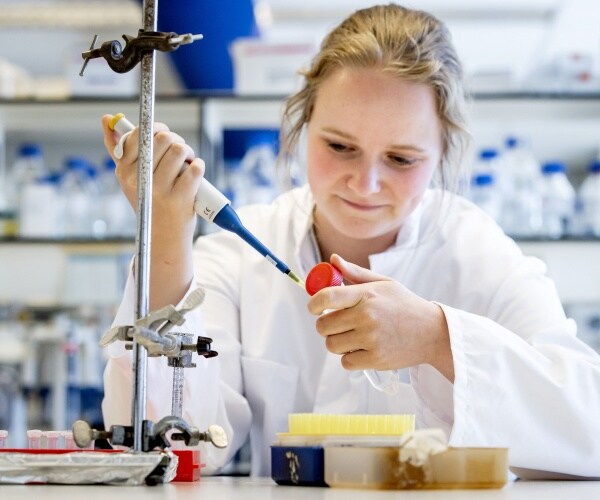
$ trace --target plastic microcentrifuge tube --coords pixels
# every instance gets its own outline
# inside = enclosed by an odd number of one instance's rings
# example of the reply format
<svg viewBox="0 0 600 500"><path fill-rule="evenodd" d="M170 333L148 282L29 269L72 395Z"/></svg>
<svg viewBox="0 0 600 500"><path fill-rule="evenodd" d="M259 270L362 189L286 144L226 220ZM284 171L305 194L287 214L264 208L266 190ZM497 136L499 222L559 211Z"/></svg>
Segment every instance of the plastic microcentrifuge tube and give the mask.
<svg viewBox="0 0 600 500"><path fill-rule="evenodd" d="M41 445L42 431L37 429L27 430L28 448L31 449L41 449Z"/></svg>
<svg viewBox="0 0 600 500"><path fill-rule="evenodd" d="M63 437L64 441L64 448L67 449L76 449L78 448L75 443L73 438L73 434L72 431L62 431L61 433Z"/></svg>
<svg viewBox="0 0 600 500"><path fill-rule="evenodd" d="M315 294L323 288L334 286L343 286L343 277L341 272L331 264L326 262L322 262L314 266L308 274L306 280L306 290L311 296ZM374 388L391 395L397 394L400 388L400 375L399 370L387 370L383 371L370 369L363 371L366 377Z"/></svg>
<svg viewBox="0 0 600 500"><path fill-rule="evenodd" d="M61 437L60 431L47 431L43 433L45 437L46 441L46 449L57 449L61 448L59 441Z"/></svg>
<svg viewBox="0 0 600 500"><path fill-rule="evenodd" d="M8 431L6 430L0 430L0 449L6 448L7 447L8 437Z"/></svg>

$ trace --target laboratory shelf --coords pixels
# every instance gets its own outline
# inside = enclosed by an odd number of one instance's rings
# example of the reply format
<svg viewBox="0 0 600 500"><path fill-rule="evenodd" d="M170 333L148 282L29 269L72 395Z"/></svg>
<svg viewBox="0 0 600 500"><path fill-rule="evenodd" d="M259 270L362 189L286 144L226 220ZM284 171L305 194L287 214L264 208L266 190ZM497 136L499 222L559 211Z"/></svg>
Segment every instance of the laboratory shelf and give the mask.
<svg viewBox="0 0 600 500"><path fill-rule="evenodd" d="M587 166L600 147L600 91L582 92L536 92L509 90L500 92L474 92L469 109L474 143L477 147L499 145L507 135L514 134L527 138L532 145L535 154L540 160L559 159L566 161L575 186L583 179ZM9 166L18 144L27 141L40 141L49 155L49 163L55 166L68 154L89 154L98 161L106 154L102 142L100 118L105 113L123 112L137 122L139 105L138 96L125 97L79 97L62 100L14 100L0 99L0 136L5 138L6 162ZM208 178L214 179L222 163L222 131L227 128L271 128L279 126L285 95L237 95L230 90L212 91L157 95L155 101L155 119L167 123L171 129L183 136L206 162ZM559 240L521 239L517 242L524 252L545 259L550 275L556 282L562 299L566 301L600 302L600 264L595 265L600 247L600 240L568 238ZM123 247L131 252L134 247L133 241L82 239L56 240L46 239L18 239L0 239L3 260L12 259L11 267L25 272L32 269L31 261L50 254L58 265L54 269L34 262L33 267L40 272L40 283L51 273L56 283L60 278L58 269L65 270L65 262L79 264L77 251L119 252ZM0 290L0 297L7 299L12 293L3 286ZM3 276L18 279L18 275L11 271ZM18 285L22 297L27 291Z"/></svg>
<svg viewBox="0 0 600 500"><path fill-rule="evenodd" d="M49 245L86 245L101 246L124 245L134 245L134 238L74 238L30 238L8 237L4 237L0 239L0 245L16 244L19 245Z"/></svg>
<svg viewBox="0 0 600 500"><path fill-rule="evenodd" d="M65 137L92 135L97 139L101 139L100 119L103 114L122 112L131 117L137 123L139 114L139 101L137 97L92 97L80 97L66 100L0 100L0 129L7 135L16 133L27 134L39 140L59 135ZM170 96L156 97L155 110L155 120L168 123L173 129L199 131L201 120L201 103L197 98Z"/></svg>

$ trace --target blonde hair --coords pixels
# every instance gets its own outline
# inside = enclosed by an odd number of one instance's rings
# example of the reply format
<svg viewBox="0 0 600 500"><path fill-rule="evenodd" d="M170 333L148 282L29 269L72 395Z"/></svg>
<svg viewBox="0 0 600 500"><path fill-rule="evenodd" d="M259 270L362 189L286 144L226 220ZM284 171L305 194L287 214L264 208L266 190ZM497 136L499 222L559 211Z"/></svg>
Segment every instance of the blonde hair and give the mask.
<svg viewBox="0 0 600 500"><path fill-rule="evenodd" d="M435 177L436 182L446 189L458 191L462 181L463 171L462 161L470 141L470 136L466 124L466 103L462 67L451 41L451 36L446 26L433 16L423 11L413 10L394 4L376 6L356 11L330 32L325 38L318 53L307 70L300 72L304 77L304 87L288 99L285 105L280 139L282 159L293 157L304 126L309 122L320 85L333 71L340 67L371 68L408 80L428 85L434 92L443 133L443 149L440 167Z"/></svg>

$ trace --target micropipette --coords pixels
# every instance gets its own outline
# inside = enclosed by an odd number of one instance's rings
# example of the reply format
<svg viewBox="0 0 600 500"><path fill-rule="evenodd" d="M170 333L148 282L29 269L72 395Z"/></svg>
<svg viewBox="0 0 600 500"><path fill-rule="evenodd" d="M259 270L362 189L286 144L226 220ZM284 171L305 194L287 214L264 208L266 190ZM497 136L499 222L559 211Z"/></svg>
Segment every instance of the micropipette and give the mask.
<svg viewBox="0 0 600 500"><path fill-rule="evenodd" d="M227 198L216 188L203 177L195 197L194 208L195 212L206 221L214 223L220 227L236 234L261 254L273 265L303 289L305 289L305 284L284 262L279 259L244 226ZM122 138L117 147L122 147L124 136L136 127L121 113L117 113L109 123L109 128L120 134Z"/></svg>

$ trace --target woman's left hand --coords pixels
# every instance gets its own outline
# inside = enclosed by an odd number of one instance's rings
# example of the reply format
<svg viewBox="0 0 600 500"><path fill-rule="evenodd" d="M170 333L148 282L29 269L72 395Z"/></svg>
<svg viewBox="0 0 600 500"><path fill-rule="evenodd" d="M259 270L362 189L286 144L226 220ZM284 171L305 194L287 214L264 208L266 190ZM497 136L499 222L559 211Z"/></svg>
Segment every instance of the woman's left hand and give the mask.
<svg viewBox="0 0 600 500"><path fill-rule="evenodd" d="M400 369L426 363L433 366L453 383L454 369L447 322L441 307L416 295L398 282L346 261L334 254L331 258L331 263L340 270L349 286L323 288L308 301L309 312L320 317L316 321L317 332L325 338L326 347L330 352L342 355L342 366L349 370L361 370L368 369L385 370Z"/></svg>

